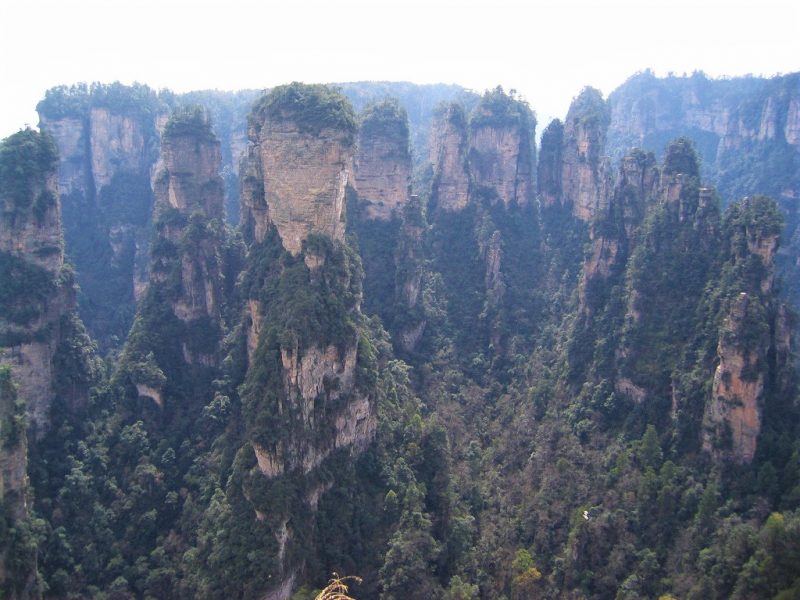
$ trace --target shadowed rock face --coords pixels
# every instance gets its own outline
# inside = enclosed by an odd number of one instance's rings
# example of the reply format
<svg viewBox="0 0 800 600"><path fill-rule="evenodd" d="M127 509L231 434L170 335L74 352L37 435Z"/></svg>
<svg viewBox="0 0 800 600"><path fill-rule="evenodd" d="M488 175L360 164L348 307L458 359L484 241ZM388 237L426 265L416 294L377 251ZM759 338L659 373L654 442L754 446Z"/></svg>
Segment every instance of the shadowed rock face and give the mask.
<svg viewBox="0 0 800 600"><path fill-rule="evenodd" d="M14 378L27 405L28 412L39 433L44 433L48 426L48 412L54 396L53 384L54 378L53 359L60 337L60 319L75 306L71 282L65 284L61 279L64 257L56 169L57 163L56 150L49 136L27 129L3 141L9 152L3 156L3 170L10 169L16 176L2 179L4 201L0 218L0 253L9 284L20 290L18 296L10 298L0 315L0 359L11 364Z"/></svg>
<svg viewBox="0 0 800 600"><path fill-rule="evenodd" d="M456 212L466 207L469 197L470 180L467 165L467 128L466 117L462 108L457 105L451 105L436 121L431 131L431 160L434 175L433 194L437 211Z"/></svg>
<svg viewBox="0 0 800 600"><path fill-rule="evenodd" d="M180 270L180 292L171 301L173 312L178 319L190 325L204 319L204 327L220 325L223 297L223 277L220 253L222 221L224 217L224 188L220 174L221 164L220 143L212 133L208 121L200 111L193 114L176 115L164 130L160 158L154 184L157 219L157 236L177 249L178 255L172 259L156 258L151 270L154 284L165 281L173 267ZM183 352L186 362L215 366L218 357L212 354L191 352L184 341ZM181 218L166 218L170 211L177 212ZM188 235L193 239L189 246L182 240ZM171 268L166 265L171 260L177 264Z"/></svg>
<svg viewBox="0 0 800 600"><path fill-rule="evenodd" d="M368 109L362 118L362 122L359 132L358 150L355 159L355 185L364 214L366 218L387 221L394 215L399 216L409 199L409 189L411 182L411 156L409 150L408 123L405 111L401 111L394 103L384 102Z"/></svg>
<svg viewBox="0 0 800 600"><path fill-rule="evenodd" d="M589 222L599 210L604 209L603 205L608 193L607 169L602 158L605 151L606 130L608 126L608 114L606 105L598 91L587 87L571 105L564 126L562 158L562 181L561 185L562 203L572 207L573 214L582 221Z"/></svg>

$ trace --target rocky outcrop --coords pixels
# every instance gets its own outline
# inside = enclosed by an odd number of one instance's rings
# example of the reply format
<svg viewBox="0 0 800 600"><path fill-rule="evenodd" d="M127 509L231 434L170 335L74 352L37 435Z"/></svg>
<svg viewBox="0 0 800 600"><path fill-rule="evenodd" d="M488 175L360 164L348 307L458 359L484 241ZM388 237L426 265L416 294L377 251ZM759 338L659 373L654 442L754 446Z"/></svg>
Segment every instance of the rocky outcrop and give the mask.
<svg viewBox="0 0 800 600"><path fill-rule="evenodd" d="M545 129L542 134L537 171L537 186L540 202L543 209L560 208L562 196L562 176L563 160L564 126L560 120L554 119Z"/></svg>
<svg viewBox="0 0 800 600"><path fill-rule="evenodd" d="M244 278L252 282L246 308L246 338L249 366L241 394L252 466L247 468L242 492L258 522L260 515L271 515L261 521L278 544L277 555L268 557L277 568L265 597L284 598L291 592L302 563L289 548L314 528L313 520L299 514L312 515L320 496L330 486L324 465L334 451L339 457L361 453L375 436L377 419L369 385L358 378L366 349L360 340L362 316L360 312L361 288L360 273L344 240L344 191L350 180L356 130L352 110L342 97L322 86L293 84L275 89L258 103L252 115L248 154L242 165L242 220L250 246L251 270ZM258 500L258 490L281 490L288 478L298 483L295 504L281 509ZM370 223L383 223L381 207L367 216Z"/></svg>
<svg viewBox="0 0 800 600"><path fill-rule="evenodd" d="M606 209L604 202L608 196L608 168L603 159L606 141L606 132L609 121L608 109L599 92L591 88L587 88L572 102L564 125L561 174L561 204L571 207L573 215L584 222L590 222L598 212Z"/></svg>
<svg viewBox="0 0 800 600"><path fill-rule="evenodd" d="M270 223L275 226L285 248L293 255L299 254L304 240L310 235L319 234L340 242L344 236L345 189L352 180L352 165L355 148L355 122L352 115L342 121L316 122L314 114L304 105L302 96L295 96L288 86L287 97L270 94L253 114L249 137L251 145L244 169L245 187L242 194L243 222L254 231L256 241L262 241ZM248 183L248 178L262 176L261 182Z"/></svg>
<svg viewBox="0 0 800 600"><path fill-rule="evenodd" d="M0 260L2 264L3 305L0 311L0 359L11 364L15 379L39 436L48 428L49 409L54 396L53 383L54 379L53 360L60 338L61 317L73 309L74 296L69 275L64 272L64 255L61 231L61 217L56 174L57 158L56 149L50 137L31 130L24 130L4 140L0 182L3 200L0 222Z"/></svg>
<svg viewBox="0 0 800 600"><path fill-rule="evenodd" d="M776 394L783 384L780 376L769 377L770 364L785 366L791 344L785 308L776 302L773 291L774 273L774 260L781 228L776 205L764 196L744 199L730 208L726 216L726 228L730 236L729 272L739 275L741 291L729 301L721 328L717 350L717 364L710 397L706 404L703 422L703 448L718 459L728 459L742 463L751 463L756 453L766 398L769 393Z"/></svg>
<svg viewBox="0 0 800 600"><path fill-rule="evenodd" d="M591 250L584 263L579 293L581 312L592 313L592 307L587 296L587 289L595 280L606 280L623 268L635 245L636 232L643 219L648 204L655 197L659 180L659 171L655 164L655 156L639 151L634 151L623 159L613 190L609 190L608 198L599 203L600 211L595 216L590 229Z"/></svg>
<svg viewBox="0 0 800 600"><path fill-rule="evenodd" d="M535 160L535 147L532 141L536 123L533 114L524 102L505 94L500 87L493 91L486 93L469 118L469 168L476 193L487 192L491 195L490 202L500 202L507 208L512 205L526 206L533 197L533 179Z"/></svg>
<svg viewBox="0 0 800 600"><path fill-rule="evenodd" d="M358 150L355 157L355 184L358 194L361 211L367 219L389 220L394 216L400 216L403 208L408 201L411 181L411 156L409 151L408 120L404 110L400 109L396 101L385 101L368 107L362 115L358 139Z"/></svg>
<svg viewBox="0 0 800 600"><path fill-rule="evenodd" d="M435 211L448 212L458 211L466 207L469 198L470 182L467 164L468 139L467 120L463 107L457 104L452 104L437 117L431 130L431 162L433 170L432 204Z"/></svg>
<svg viewBox="0 0 800 600"><path fill-rule="evenodd" d="M742 348L739 342L748 324L748 318L754 318L747 312L753 310L750 297L743 291L735 301L723 326L724 332L720 339L717 349L719 363L714 374L711 400L707 403L704 418L704 449L718 456L723 455L730 456L737 462L749 463L753 460L757 446L757 439L761 429L765 371L763 364L767 339L759 340L753 349Z"/></svg>
<svg viewBox="0 0 800 600"><path fill-rule="evenodd" d="M167 280L176 279L180 282L175 293L169 298L173 314L189 329L219 330L223 297L223 280L221 252L224 211L224 188L220 174L221 165L220 144L212 132L206 115L201 109L192 109L174 114L164 129L158 172L154 178L156 205L156 239L154 243L154 262L151 266L153 285L169 285ZM183 342L183 355L186 362L214 366L217 358L211 347L202 350L192 347L188 339ZM161 247L173 248L171 252L158 252Z"/></svg>

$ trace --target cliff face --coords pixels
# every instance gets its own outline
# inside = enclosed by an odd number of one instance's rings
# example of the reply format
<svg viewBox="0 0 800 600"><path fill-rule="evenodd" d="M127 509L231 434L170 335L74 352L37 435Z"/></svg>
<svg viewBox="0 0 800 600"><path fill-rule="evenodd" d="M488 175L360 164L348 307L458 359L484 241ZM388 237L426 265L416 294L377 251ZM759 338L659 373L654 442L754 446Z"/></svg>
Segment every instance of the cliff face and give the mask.
<svg viewBox="0 0 800 600"><path fill-rule="evenodd" d="M348 227L357 237L364 274L364 311L368 314L378 314L400 348L407 352L412 350L422 336L425 322L420 300L420 288L424 268L423 245L424 219L419 198L411 195L411 157L409 151L409 127L406 113L396 101L388 100L367 106L360 118L359 141L355 172L356 189L351 192L348 208Z"/></svg>
<svg viewBox="0 0 800 600"><path fill-rule="evenodd" d="M48 427L48 412L54 396L53 383L53 358L60 339L60 319L74 307L70 276L62 273L64 258L56 172L57 156L54 144L48 136L26 129L5 140L2 147L2 219L0 223L0 258L2 262L2 310L0 314L0 358L12 365L14 377L26 402L28 411L40 434Z"/></svg>
<svg viewBox="0 0 800 600"><path fill-rule="evenodd" d="M71 349L78 354L84 350L72 335L79 325L74 318L74 292L71 271L65 267L56 171L58 162L55 145L49 135L27 129L5 139L0 145L0 423L0 497L3 507L0 513L4 534L0 547L0 586L8 597L18 599L41 597L37 576L37 546L32 532L28 477L28 443L39 441L59 424L51 424L51 409L56 400L67 409L79 409L89 395L82 363L72 361Z"/></svg>
<svg viewBox="0 0 800 600"><path fill-rule="evenodd" d="M265 555L265 568L271 578L263 584L270 598L288 598L303 563L294 553L299 538L311 534L318 500L333 483L323 474L331 456L347 457L363 451L373 438L377 423L369 384L359 378L360 366L369 352L361 328L361 274L351 250L344 243L344 190L350 178L355 136L355 119L345 99L324 87L294 84L273 90L256 106L251 121L251 145L242 169L243 223L250 233L249 266L246 271L248 369L241 395L248 442L242 450L250 455L238 473L242 486L229 492L229 502L248 508L250 517L275 550ZM293 482L292 501L281 507L265 500L271 493L282 493L288 480ZM264 549L265 539L253 543Z"/></svg>
<svg viewBox="0 0 800 600"><path fill-rule="evenodd" d="M253 223L256 241L262 241L269 224L275 226L286 249L293 255L299 254L304 240L310 235L319 234L341 242L344 235L345 186L352 180L352 164L354 152L353 130L323 126L318 132L305 128L300 116L275 112L271 114L264 112L253 118L259 122L250 131L251 148L247 151L250 160L259 162L263 183L263 198L243 195L242 204L245 223ZM245 170L248 175L259 167L248 165ZM265 202L268 208L266 214L260 209Z"/></svg>
<svg viewBox="0 0 800 600"><path fill-rule="evenodd" d="M394 102L384 102L370 107L362 116L358 139L358 149L355 159L355 187L366 218L387 221L394 215L399 216L408 200L411 180L411 156L409 151L408 122L406 114Z"/></svg>
<svg viewBox="0 0 800 600"><path fill-rule="evenodd" d="M717 364L710 398L706 404L703 422L703 447L718 459L724 458L748 464L754 459L762 423L766 395L780 387L780 376L767 388L770 370L785 362L789 345L783 307L776 302L773 291L774 264L781 224L770 201L763 197L746 198L731 208L726 216L726 227L731 237L731 270L749 271L750 275L743 280L744 290L730 300L721 328L717 350Z"/></svg>
<svg viewBox="0 0 800 600"><path fill-rule="evenodd" d="M121 340L128 331L136 299L142 291L147 278L148 225L153 201L149 175L158 155L158 138L155 126L158 103L154 93L135 96L137 88L111 87L82 92L72 96L68 107L60 105L55 95L49 95L38 107L42 128L51 133L59 149L59 185L64 215L64 228L67 247L78 273L78 282L86 301L82 301L81 312L89 327L104 347L115 334Z"/></svg>
<svg viewBox="0 0 800 600"><path fill-rule="evenodd" d="M590 229L591 250L584 263L581 283L579 288L581 312L591 313L596 299L587 297L587 292L593 285L620 273L635 246L636 234L643 219L649 202L655 197L660 174L653 155L637 151L625 157L619 169L613 189L608 190L608 198L599 203L601 209L595 216Z"/></svg>
<svg viewBox="0 0 800 600"><path fill-rule="evenodd" d="M469 153L469 167L475 187L492 190L496 201L500 201L507 209L510 205L525 206L531 201L533 194L533 179L535 160L535 147L532 142L535 120L530 110L523 104L504 94L499 89L484 96L470 118Z"/></svg>
<svg viewBox="0 0 800 600"><path fill-rule="evenodd" d="M704 419L704 432L703 445L704 449L718 456L727 455L739 462L750 463L754 458L761 426L765 371L762 367L768 340L763 338L758 340L753 350L741 348L736 342L743 334L749 317L748 310L753 311L748 293L742 292L731 308L730 313L723 325L724 331L717 348L719 364L714 375L711 399L707 404Z"/></svg>
<svg viewBox="0 0 800 600"><path fill-rule="evenodd" d="M466 116L463 108L453 103L436 120L431 130L431 161L434 179L432 193L433 205L437 211L448 212L458 211L466 207L469 196L470 181L467 164L468 133Z"/></svg>
<svg viewBox="0 0 800 600"><path fill-rule="evenodd" d="M587 87L573 102L569 110L564 126L561 175L561 204L572 207L573 215L585 222L589 222L598 211L607 209L603 204L608 195L607 167L603 160L606 142L606 132L609 120L608 110L599 92Z"/></svg>
<svg viewBox="0 0 800 600"><path fill-rule="evenodd" d="M219 173L221 165L220 144L212 132L205 112L198 108L176 112L165 125L162 136L161 157L153 180L156 200L154 237L151 246L150 279L121 358L118 376L123 373L134 385L139 396L152 399L161 409L168 408L167 420L181 407L188 412L208 395L208 379L219 365L223 307L225 302L225 268L223 254L226 233L222 220L224 212L224 185Z"/></svg>
<svg viewBox="0 0 800 600"><path fill-rule="evenodd" d="M170 258L160 256L151 268L153 280L162 283L168 283L169 278L178 276L180 292L170 299L173 313L188 329L201 328L219 331L223 298L223 278L221 253L224 206L223 180L219 174L221 167L220 144L212 132L205 116L200 110L174 115L165 128L162 143L162 156L155 179L156 212L158 225L156 247L169 243L178 250L177 256ZM203 350L190 348L190 344L184 340L182 348L186 362L215 366L219 356L209 348Z"/></svg>

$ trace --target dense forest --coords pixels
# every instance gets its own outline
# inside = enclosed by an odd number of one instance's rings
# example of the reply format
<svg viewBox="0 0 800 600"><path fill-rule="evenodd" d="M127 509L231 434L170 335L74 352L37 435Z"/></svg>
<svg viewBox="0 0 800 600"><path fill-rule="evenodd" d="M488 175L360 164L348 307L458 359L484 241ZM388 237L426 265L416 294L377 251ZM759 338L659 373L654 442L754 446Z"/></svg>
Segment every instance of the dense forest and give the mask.
<svg viewBox="0 0 800 600"><path fill-rule="evenodd" d="M456 86L395 83L291 84L264 91L174 93L115 83L53 87L39 105L40 128L20 130L0 146L0 598L215 599L311 600L334 574L353 575L349 594L358 599L800 598L800 411L794 339L798 324L797 199L800 195L800 98L797 76L719 80L640 73L607 97L587 87L574 100L565 119L541 126L527 101L499 87L479 95Z"/></svg>

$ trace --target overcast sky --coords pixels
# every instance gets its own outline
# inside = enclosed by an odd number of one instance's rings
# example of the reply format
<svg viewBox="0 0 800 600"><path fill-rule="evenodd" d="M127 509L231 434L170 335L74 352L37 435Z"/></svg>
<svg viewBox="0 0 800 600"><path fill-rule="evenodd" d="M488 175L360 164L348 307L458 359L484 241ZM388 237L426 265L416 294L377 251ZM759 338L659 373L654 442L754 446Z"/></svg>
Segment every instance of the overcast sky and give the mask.
<svg viewBox="0 0 800 600"><path fill-rule="evenodd" d="M563 117L571 99L587 84L607 94L634 73L650 67L658 74L704 71L713 76L786 73L800 70L800 2L796 0L549 0L524 2L517 0L259 0L0 0L0 79L3 85L0 138L37 121L35 106L48 87L84 81L140 83L173 90L262 88L296 80L308 82L375 80L458 83L478 91L498 85L519 90L541 117Z"/></svg>

